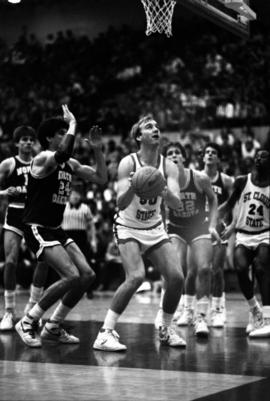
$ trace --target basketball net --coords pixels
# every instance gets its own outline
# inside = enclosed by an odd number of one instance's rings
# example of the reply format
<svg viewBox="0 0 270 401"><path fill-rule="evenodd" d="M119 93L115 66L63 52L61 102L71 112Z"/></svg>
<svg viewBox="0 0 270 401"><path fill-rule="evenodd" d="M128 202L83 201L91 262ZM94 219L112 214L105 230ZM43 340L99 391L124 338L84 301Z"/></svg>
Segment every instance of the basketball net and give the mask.
<svg viewBox="0 0 270 401"><path fill-rule="evenodd" d="M156 32L160 33L165 33L168 37L172 36L172 19L174 8L177 0L141 0L145 10L147 22L146 35L149 35Z"/></svg>

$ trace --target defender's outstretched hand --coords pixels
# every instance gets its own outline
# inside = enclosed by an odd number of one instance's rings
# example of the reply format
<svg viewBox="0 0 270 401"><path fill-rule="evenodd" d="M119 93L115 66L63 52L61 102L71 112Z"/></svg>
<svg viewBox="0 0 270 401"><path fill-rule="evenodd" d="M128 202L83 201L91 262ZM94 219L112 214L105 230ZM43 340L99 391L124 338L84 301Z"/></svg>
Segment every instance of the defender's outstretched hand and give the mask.
<svg viewBox="0 0 270 401"><path fill-rule="evenodd" d="M75 116L71 112L66 104L64 104L63 106L62 104L63 116L64 120L69 124L72 122L76 123L76 121Z"/></svg>
<svg viewBox="0 0 270 401"><path fill-rule="evenodd" d="M86 139L86 140L93 149L101 149L102 147L102 129L98 126L92 126L89 132L88 139Z"/></svg>

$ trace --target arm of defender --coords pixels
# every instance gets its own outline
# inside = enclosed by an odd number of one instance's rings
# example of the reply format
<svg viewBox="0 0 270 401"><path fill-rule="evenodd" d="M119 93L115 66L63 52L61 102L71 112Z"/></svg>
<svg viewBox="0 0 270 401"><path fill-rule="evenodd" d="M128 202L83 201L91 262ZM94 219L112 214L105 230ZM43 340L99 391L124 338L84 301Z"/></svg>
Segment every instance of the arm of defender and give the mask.
<svg viewBox="0 0 270 401"><path fill-rule="evenodd" d="M174 163L170 160L166 159L167 184L167 185L161 194L162 197L166 203L171 209L175 209L179 208L181 200L180 199L179 173L178 169Z"/></svg>
<svg viewBox="0 0 270 401"><path fill-rule="evenodd" d="M93 126L90 130L88 139L87 140L94 153L96 162L95 168L87 165L83 165L74 159L70 160L73 170L74 174L85 181L89 181L103 185L107 182L108 179L106 162L104 155L102 151L102 137L101 139L102 130L97 126Z"/></svg>
<svg viewBox="0 0 270 401"><path fill-rule="evenodd" d="M227 213L234 208L234 207L236 203L239 199L242 191L243 190L247 180L247 176L240 176L238 177L237 177L233 185L233 189L231 194L228 200L223 203L223 204L219 206L218 211L219 215L221 218Z"/></svg>

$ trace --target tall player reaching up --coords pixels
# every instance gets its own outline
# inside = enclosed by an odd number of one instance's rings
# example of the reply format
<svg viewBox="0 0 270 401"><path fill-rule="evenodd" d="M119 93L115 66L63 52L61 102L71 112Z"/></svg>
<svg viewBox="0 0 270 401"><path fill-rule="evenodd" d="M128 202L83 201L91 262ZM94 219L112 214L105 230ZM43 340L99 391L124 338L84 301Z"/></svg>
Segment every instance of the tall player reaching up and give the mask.
<svg viewBox="0 0 270 401"><path fill-rule="evenodd" d="M15 157L10 157L2 161L0 165L0 184L3 189L0 190L0 197L8 197L8 206L6 211L4 228L4 248L5 256L4 279L4 289L5 313L0 323L0 331L14 330L14 326L16 302L15 292L16 288L16 272L20 247L23 236L23 227L22 218L25 205L25 201L31 160L33 156L33 148L36 138L36 133L32 127L23 125L16 128L13 134L13 138L15 145L18 149L18 153ZM40 275L43 269L43 262L34 273L34 283L39 286L39 280L43 283L43 279Z"/></svg>
<svg viewBox="0 0 270 401"><path fill-rule="evenodd" d="M226 259L226 250L228 243L227 239L218 243L214 240L213 245L212 276L212 294L211 317L211 323L213 327L222 328L225 322L225 295L224 291L225 287L224 282L224 266ZM215 143L209 142L205 147L203 152L204 170L203 170L210 179L212 188L215 193L217 198L218 206L225 202L228 198L232 191L234 179L223 172L219 171L219 167L221 156L221 151L219 146ZM220 219L218 219L217 225L217 229L220 235L226 224ZM209 208L207 203L207 213Z"/></svg>
<svg viewBox="0 0 270 401"><path fill-rule="evenodd" d="M125 345L120 343L115 327L120 316L124 311L133 295L144 280L145 274L145 268L142 257L143 253L159 271L164 278L166 290L164 295L161 322L159 329L159 339L161 343L173 347L182 347L186 345L185 341L171 328L171 322L180 297L183 285L183 275L180 267L180 263L167 234L162 220L161 209L161 204L163 200L173 209L179 207L180 197L180 191L178 181L178 172L176 166L170 161L163 158L160 154L159 149L161 134L157 122L151 117L146 116L141 119L132 127L131 134L139 146L139 151L123 158L119 164L118 173L117 202L119 210L115 220L114 231L126 276L125 281L120 285L115 294L102 326L92 348L99 350L108 351L123 351L127 349ZM152 199L145 199L135 194L131 179L131 175L143 166L154 166L167 178L167 188L157 196Z"/></svg>
<svg viewBox="0 0 270 401"><path fill-rule="evenodd" d="M219 209L222 216L233 209L237 203L237 214L230 225L225 230L223 236L225 239L229 237L235 228L236 236L234 255L234 262L237 273L240 288L248 303L250 311L250 320L246 330L250 337L255 338L266 337L270 337L270 226L270 152L266 149L260 149L256 151L254 166L252 172L246 175L237 177L234 184L234 189L230 197ZM249 275L250 264L254 270L255 277L257 278L263 306L262 310L254 294L254 284Z"/></svg>
<svg viewBox="0 0 270 401"><path fill-rule="evenodd" d="M43 328L41 335L42 340L46 340L57 343L73 344L79 342L79 338L69 334L62 328L61 324L69 312L78 302L95 277L94 272L88 264L84 256L74 241L67 237L61 227L65 206L69 196L71 183L73 174L87 181L91 181L103 185L107 179L106 165L102 150L101 130L96 126L91 128L88 140L91 147L94 152L96 161L96 169L86 165L82 165L76 160L71 157L73 149L76 131L76 119L65 104L63 110L63 118L51 118L42 122L37 135L43 149L33 160L31 167L27 189L27 198L23 221L25 225L25 239L30 249L36 254L38 259L42 260L55 269L61 278L47 289L40 300L15 326L17 331L24 343L31 347L41 347L41 340L37 332L37 323L47 309L57 301L62 299Z"/></svg>

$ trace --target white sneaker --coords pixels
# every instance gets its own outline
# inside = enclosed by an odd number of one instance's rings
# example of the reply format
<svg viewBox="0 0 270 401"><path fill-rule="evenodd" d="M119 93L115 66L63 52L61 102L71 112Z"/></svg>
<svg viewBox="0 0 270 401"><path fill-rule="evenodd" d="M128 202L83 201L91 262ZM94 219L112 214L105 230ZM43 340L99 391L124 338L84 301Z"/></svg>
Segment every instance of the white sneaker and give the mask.
<svg viewBox="0 0 270 401"><path fill-rule="evenodd" d="M192 324L194 319L194 310L191 308L184 308L182 315L181 315L177 321L177 325L180 326L187 326Z"/></svg>
<svg viewBox="0 0 270 401"><path fill-rule="evenodd" d="M160 327L159 328L159 339L162 345L167 345L171 347L186 347L186 341L178 335L172 327L162 326Z"/></svg>
<svg viewBox="0 0 270 401"><path fill-rule="evenodd" d="M249 337L252 338L265 338L270 337L270 319L266 318L265 320L264 318L263 326L259 328L255 329L249 333Z"/></svg>
<svg viewBox="0 0 270 401"><path fill-rule="evenodd" d="M14 320L15 318L13 313L11 312L5 312L5 313L0 323L0 330L3 331L9 331L14 329L15 325Z"/></svg>
<svg viewBox="0 0 270 401"><path fill-rule="evenodd" d="M195 335L199 337L207 337L209 333L209 330L205 319L203 316L199 315L200 316L197 316L194 322L194 327Z"/></svg>
<svg viewBox="0 0 270 401"><path fill-rule="evenodd" d="M26 322L21 319L15 326L15 328L24 343L30 347L35 348L41 347L41 342L40 338L38 334L38 322L34 321L31 323Z"/></svg>
<svg viewBox="0 0 270 401"><path fill-rule="evenodd" d="M46 323L41 332L41 340L53 343L70 344L76 344L80 343L80 342L79 338L69 333L63 328L61 326L57 326L53 328L47 328Z"/></svg>
<svg viewBox="0 0 270 401"><path fill-rule="evenodd" d="M246 333L248 334L257 329L261 328L264 324L263 314L261 309L259 306L255 306L252 311L249 312L249 322L246 328Z"/></svg>
<svg viewBox="0 0 270 401"><path fill-rule="evenodd" d="M161 328L162 324L162 309L159 309L156 316L154 323L155 328L158 330L160 326Z"/></svg>
<svg viewBox="0 0 270 401"><path fill-rule="evenodd" d="M216 309L211 311L211 321L212 327L217 328L223 328L225 323L224 318L224 314L222 310L220 309Z"/></svg>
<svg viewBox="0 0 270 401"><path fill-rule="evenodd" d="M119 340L120 338L118 334L115 330L103 329L102 328L99 332L97 337L93 345L93 348L97 350L108 351L124 351L128 348L123 344L121 344Z"/></svg>

